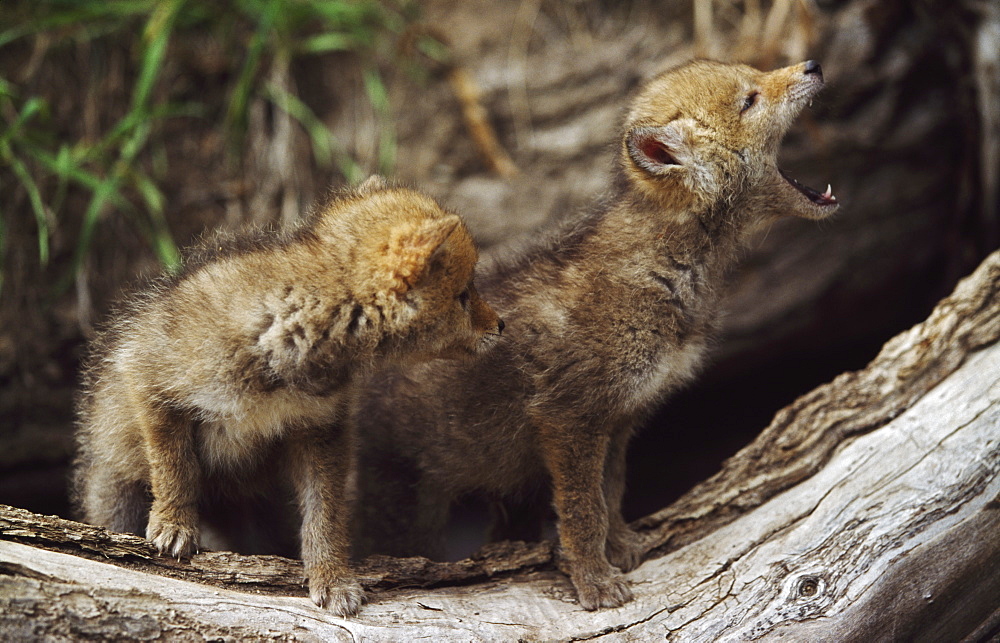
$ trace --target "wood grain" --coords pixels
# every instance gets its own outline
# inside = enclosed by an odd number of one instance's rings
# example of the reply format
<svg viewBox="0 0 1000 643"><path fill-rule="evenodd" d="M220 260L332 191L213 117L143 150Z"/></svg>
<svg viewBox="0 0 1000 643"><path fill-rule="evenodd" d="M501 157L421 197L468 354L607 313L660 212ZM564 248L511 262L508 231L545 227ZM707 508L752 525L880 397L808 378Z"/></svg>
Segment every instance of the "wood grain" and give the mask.
<svg viewBox="0 0 1000 643"><path fill-rule="evenodd" d="M844 374L781 410L757 440L729 460L720 472L673 505L637 522L652 557L628 576L637 598L620 608L587 613L576 602L568 580L553 570L551 544L500 543L467 560L450 563L373 556L358 565L372 600L355 619L338 619L315 607L306 596L298 560L203 551L185 562L157 556L143 539L9 507L0 507L0 633L25 638L77 638L84 635L132 639L159 636L179 639L213 637L388 641L404 639L518 640L766 640L775 638L842 641L987 639L1000 633L995 598L1000 590L1000 398L1000 251L994 253L920 324L891 340L865 370Z"/></svg>

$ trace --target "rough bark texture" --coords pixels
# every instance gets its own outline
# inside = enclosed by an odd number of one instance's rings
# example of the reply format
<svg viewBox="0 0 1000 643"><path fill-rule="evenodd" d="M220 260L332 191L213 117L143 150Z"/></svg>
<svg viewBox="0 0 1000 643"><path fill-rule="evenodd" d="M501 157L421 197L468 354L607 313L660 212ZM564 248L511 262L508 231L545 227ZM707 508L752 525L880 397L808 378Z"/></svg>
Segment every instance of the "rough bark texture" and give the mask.
<svg viewBox="0 0 1000 643"><path fill-rule="evenodd" d="M990 640L1000 635L1000 474L1000 252L995 252L920 324L890 341L864 370L844 374L783 409L757 440L728 460L721 472L669 507L634 524L645 536L650 558L630 575L637 599L618 609L586 613L577 604L567 580L553 570L550 544L499 544L471 559L450 563L372 557L358 567L373 600L355 620L328 616L309 602L300 578L301 564L287 559L204 552L185 562L157 556L142 539L8 507L0 507L0 634L20 638L75 639L86 636L128 639L251 637L302 640L526 639L707 640Z"/></svg>

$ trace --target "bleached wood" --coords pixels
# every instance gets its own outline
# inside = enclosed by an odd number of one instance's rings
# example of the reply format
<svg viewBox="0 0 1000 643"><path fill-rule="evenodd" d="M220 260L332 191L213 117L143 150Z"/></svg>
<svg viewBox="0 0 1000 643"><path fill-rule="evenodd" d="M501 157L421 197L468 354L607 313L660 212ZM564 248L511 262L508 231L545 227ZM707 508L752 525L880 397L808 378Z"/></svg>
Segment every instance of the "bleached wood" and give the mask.
<svg viewBox="0 0 1000 643"><path fill-rule="evenodd" d="M637 599L618 609L586 612L577 605L568 581L552 569L549 544L500 546L475 560L438 564L416 559L370 559L360 568L373 599L357 618L334 618L311 605L301 586L299 563L278 558L204 553L185 563L156 557L140 539L12 509L0 513L0 634L20 637L75 638L85 635L140 638L156 633L175 638L219 637L318 640L608 640L640 641L767 640L987 640L1000 632L1000 357L1000 252L995 253L921 324L891 341L865 370L846 374L783 409L755 442L729 460L721 472L674 505L636 523L654 556L629 575ZM111 563L92 560L104 552Z"/></svg>

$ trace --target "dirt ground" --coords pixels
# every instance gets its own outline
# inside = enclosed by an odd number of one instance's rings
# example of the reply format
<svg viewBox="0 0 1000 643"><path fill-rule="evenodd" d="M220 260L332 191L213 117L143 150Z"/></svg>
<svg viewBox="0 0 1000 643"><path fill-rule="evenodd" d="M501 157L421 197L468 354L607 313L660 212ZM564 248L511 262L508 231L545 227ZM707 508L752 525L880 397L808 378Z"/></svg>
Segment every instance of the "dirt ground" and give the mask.
<svg viewBox="0 0 1000 643"><path fill-rule="evenodd" d="M510 179L491 172L470 138L445 70L430 64L424 75L386 68L398 151L393 178L425 189L465 217L488 253L595 202L605 190L620 117L630 93L644 78L698 54L775 66L808 58L821 59L829 86L785 142L781 163L803 182L817 187L829 181L843 204L835 221L821 225L798 221L781 222L748 251L744 268L734 277L726 321L712 364L699 383L670 401L636 440L631 456L626 516L634 519L665 505L750 440L782 405L841 372L863 366L887 338L916 321L996 244L996 221L984 215L980 146L975 90L966 14L936 14L948 3L928 3L917 11L904 2L809 2L778 31L780 46L746 36L742 2L718 3L714 37L698 38L690 2L510 0L504 2L435 0L423 3L423 22L449 41L455 59L477 84L496 136L520 172ZM33 227L24 195L2 195L5 212L18 212L8 227L0 334L0 501L45 513L69 514L65 483L72 447L72 401L84 342L120 285L156 268L149 249L128 222L111 213L102 224L86 271L65 294L53 296L51 286L73 247L72 234L54 240L54 263L42 270L34 257ZM167 219L178 243L187 244L208 227L287 221L342 178L335 170L318 168L310 158L306 136L260 104L251 114L251 136L238 166L226 163L220 134L203 122L178 120L168 126ZM333 56L296 66L288 78L367 170L375 169L380 132L377 115L362 94L358 63L347 56ZM169 57L170 73L182 91L211 95L214 85L203 42L180 43ZM465 529L478 529L478 508L470 503ZM75 102L66 99L59 108L71 114ZM128 59L112 50L107 60Z"/></svg>

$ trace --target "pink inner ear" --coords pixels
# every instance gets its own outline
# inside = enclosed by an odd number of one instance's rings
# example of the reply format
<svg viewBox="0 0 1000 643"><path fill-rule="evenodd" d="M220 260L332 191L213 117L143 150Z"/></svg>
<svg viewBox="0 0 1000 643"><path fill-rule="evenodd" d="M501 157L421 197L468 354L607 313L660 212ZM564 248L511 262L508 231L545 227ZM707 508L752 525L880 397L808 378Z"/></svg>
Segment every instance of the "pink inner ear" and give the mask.
<svg viewBox="0 0 1000 643"><path fill-rule="evenodd" d="M677 165L679 164L664 145L654 137L645 137L640 144L640 149L643 155L652 161L662 165Z"/></svg>

